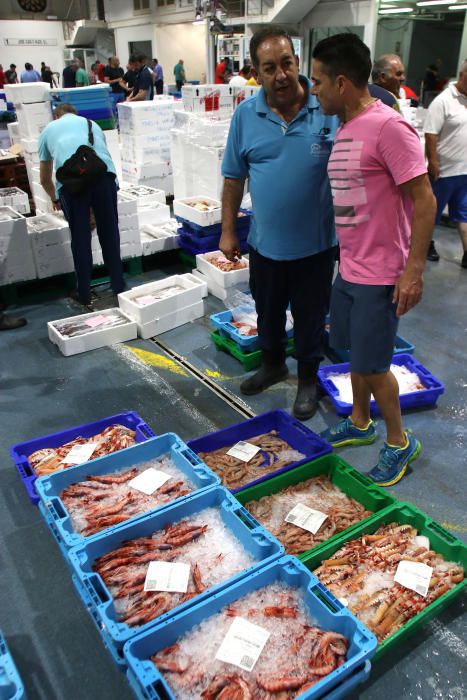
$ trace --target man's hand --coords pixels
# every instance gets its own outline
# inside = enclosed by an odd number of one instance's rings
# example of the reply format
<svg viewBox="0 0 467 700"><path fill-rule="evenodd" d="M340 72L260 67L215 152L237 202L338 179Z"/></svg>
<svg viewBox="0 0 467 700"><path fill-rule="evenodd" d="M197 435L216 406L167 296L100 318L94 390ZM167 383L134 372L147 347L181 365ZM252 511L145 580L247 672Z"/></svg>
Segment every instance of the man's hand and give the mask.
<svg viewBox="0 0 467 700"><path fill-rule="evenodd" d="M219 248L226 258L232 262L234 262L240 258L241 258L240 243L238 238L236 234L228 234L223 232L220 239Z"/></svg>
<svg viewBox="0 0 467 700"><path fill-rule="evenodd" d="M53 210L56 211L61 211L61 207L60 200L53 200L52 205L53 203Z"/></svg>
<svg viewBox="0 0 467 700"><path fill-rule="evenodd" d="M439 162L437 161L429 161L428 166L428 173L430 178L433 182L439 179L440 173L440 169Z"/></svg>
<svg viewBox="0 0 467 700"><path fill-rule="evenodd" d="M422 297L423 289L423 273L412 270L408 267L406 267L395 286L393 297L393 303L397 304L396 314L399 318L412 308L418 304Z"/></svg>

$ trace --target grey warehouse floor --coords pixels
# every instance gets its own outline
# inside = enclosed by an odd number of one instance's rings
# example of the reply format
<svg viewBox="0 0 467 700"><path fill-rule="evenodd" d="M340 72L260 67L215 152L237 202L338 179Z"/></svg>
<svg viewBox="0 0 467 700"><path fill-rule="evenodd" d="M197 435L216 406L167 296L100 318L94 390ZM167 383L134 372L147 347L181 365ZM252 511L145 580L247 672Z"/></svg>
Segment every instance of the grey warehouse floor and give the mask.
<svg viewBox="0 0 467 700"><path fill-rule="evenodd" d="M243 420L235 407L182 367L153 342L139 340L66 358L48 340L46 322L81 312L79 306L67 299L60 300L10 310L28 317L28 326L17 331L0 334L1 362L0 373L0 625L21 674L29 700L128 700L133 697L125 678L106 651L93 624L74 591L68 569L50 533L29 500L8 454L10 445L127 410L138 411L158 435L171 430L186 440ZM465 482L467 438L467 270L460 269L460 243L455 230L441 227L436 230L436 243L442 259L439 263L427 263L424 301L401 321L400 334L416 346L415 357L445 384L446 390L435 409L406 413L404 421L422 441L423 452L406 477L390 491L399 499L410 501L462 540L467 541ZM396 697L400 700L461 700L467 697L464 600L459 600L375 665L370 679L352 698L379 700ZM220 301L209 296L205 318L159 336L164 345L183 356L208 379L238 397L238 386L244 374L240 363L215 348L209 338L209 314L224 309ZM296 387L295 361L290 359L291 379L246 402L254 414L273 408L291 409ZM338 453L363 473L372 467L383 439L381 435L375 446L343 449ZM307 423L316 433L337 420L330 404L323 398L318 414ZM131 286L188 269L178 264L129 279Z"/></svg>

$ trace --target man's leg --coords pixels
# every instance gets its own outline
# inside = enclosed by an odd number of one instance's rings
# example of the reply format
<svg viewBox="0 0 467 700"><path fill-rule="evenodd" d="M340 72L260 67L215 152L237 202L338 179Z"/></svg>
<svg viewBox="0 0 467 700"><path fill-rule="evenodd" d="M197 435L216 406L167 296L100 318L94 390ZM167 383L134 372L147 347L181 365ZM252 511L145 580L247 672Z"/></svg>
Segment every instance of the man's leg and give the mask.
<svg viewBox="0 0 467 700"><path fill-rule="evenodd" d="M406 443L406 437L403 430L399 396L399 388L397 380L391 371L369 375L364 375L363 378L369 390L373 395L386 425L387 436L386 440L389 445L403 447Z"/></svg>
<svg viewBox="0 0 467 700"><path fill-rule="evenodd" d="M364 375L353 372L351 372L351 379L353 399L352 413L350 417L353 425L360 429L366 429L370 421L370 413L371 389Z"/></svg>
<svg viewBox="0 0 467 700"><path fill-rule="evenodd" d="M437 203L437 209L435 221L435 225L439 225L442 217L443 211L448 203L451 195L451 182L452 178L440 178L431 184ZM432 239L427 254L427 259L430 261L439 261L440 257L435 247L433 239Z"/></svg>
<svg viewBox="0 0 467 700"><path fill-rule="evenodd" d="M71 247L77 280L78 298L81 304L87 305L91 303L91 281L93 264L91 243L90 212L90 192L77 195L68 193L63 186L60 191L60 203L66 219L69 225L71 236Z"/></svg>
<svg viewBox="0 0 467 700"><path fill-rule="evenodd" d="M120 240L118 224L117 193L115 178L110 174L105 174L92 188L91 203L96 222L97 232L103 255L104 262L109 271L112 289L116 295L126 289L123 277L123 268L120 253Z"/></svg>
<svg viewBox="0 0 467 700"><path fill-rule="evenodd" d="M463 268L467 268L467 174L456 178L456 186L455 191L450 202L449 211L450 218L457 223L458 230L463 249L463 255L461 265Z"/></svg>

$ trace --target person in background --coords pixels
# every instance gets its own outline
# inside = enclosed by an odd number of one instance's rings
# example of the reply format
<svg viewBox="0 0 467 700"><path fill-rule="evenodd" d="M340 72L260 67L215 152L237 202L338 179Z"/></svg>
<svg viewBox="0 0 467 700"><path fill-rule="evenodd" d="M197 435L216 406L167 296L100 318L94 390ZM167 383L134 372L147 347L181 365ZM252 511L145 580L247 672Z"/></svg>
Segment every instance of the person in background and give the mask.
<svg viewBox="0 0 467 700"><path fill-rule="evenodd" d="M73 60L69 65L64 68L62 75L62 84L63 88L76 88L76 74L78 70L79 66L79 62L77 60Z"/></svg>
<svg viewBox="0 0 467 700"><path fill-rule="evenodd" d="M236 87L242 87L246 85L251 73L251 66L247 65L244 65L239 72L238 76L233 76L229 81L229 85Z"/></svg>
<svg viewBox="0 0 467 700"><path fill-rule="evenodd" d="M228 83L229 65L229 58L225 57L223 60L218 63L215 69L215 75L214 84L224 84Z"/></svg>
<svg viewBox="0 0 467 700"><path fill-rule="evenodd" d="M85 69L82 61L78 61L78 68L76 72L76 87L85 87L89 85L89 80L88 75Z"/></svg>
<svg viewBox="0 0 467 700"><path fill-rule="evenodd" d="M119 58L116 56L112 56L109 62L109 65L104 68L104 81L111 86L112 91L111 95L113 103L113 107L114 115L117 116L117 104L120 102L125 101L127 94L126 90L122 83L124 72L120 65Z"/></svg>
<svg viewBox="0 0 467 700"><path fill-rule="evenodd" d="M97 74L97 64L93 63L88 71L88 75L89 83L90 85L94 85L97 84L98 77Z"/></svg>
<svg viewBox="0 0 467 700"><path fill-rule="evenodd" d="M107 172L100 176L89 189L78 194L73 194L58 182L56 189L52 179L53 169L57 170L73 155L80 146L88 144L88 121L83 117L77 116L74 106L65 103L57 105L54 115L55 119L44 128L39 137L40 183L51 199L55 210L62 209L69 226L71 234L71 245L77 281L77 293L71 296L89 308L91 301L91 276L93 263L91 241L90 212L91 208L95 218L98 236L105 264L109 270L112 290L116 295L125 289L120 251L120 239L118 223L116 170L106 145L104 133L96 123L92 122L92 130L94 138L94 150L107 167Z"/></svg>
<svg viewBox="0 0 467 700"><path fill-rule="evenodd" d="M4 89L3 88L5 84L6 80L5 74L3 69L3 65L0 64L0 89Z"/></svg>
<svg viewBox="0 0 467 700"><path fill-rule="evenodd" d="M124 87L127 93L131 93L133 90L136 83L138 73L128 62L127 66L127 70L123 77L121 84L122 87Z"/></svg>
<svg viewBox="0 0 467 700"><path fill-rule="evenodd" d="M463 247L462 268L467 269L467 59L462 64L457 82L450 85L430 103L424 127L426 155L428 162L428 169L437 203L436 224L440 223L443 210L448 204L449 220L456 222ZM440 259L432 240L427 256L432 262Z"/></svg>
<svg viewBox="0 0 467 700"><path fill-rule="evenodd" d="M104 82L104 73L105 67L103 63L99 61L98 61L96 65L97 65L97 70L98 78L100 82Z"/></svg>
<svg viewBox="0 0 467 700"><path fill-rule="evenodd" d="M180 92L182 87L186 81L186 76L183 59L179 59L179 62L175 66L173 71L175 79L177 91Z"/></svg>
<svg viewBox="0 0 467 700"><path fill-rule="evenodd" d="M46 66L45 62L42 61L41 64L41 78L43 82L48 82L44 80L44 72L46 68Z"/></svg>
<svg viewBox="0 0 467 700"><path fill-rule="evenodd" d="M10 64L10 68L6 71L5 72L5 84L14 84L18 83L18 78L16 70L16 65L14 64Z"/></svg>
<svg viewBox="0 0 467 700"><path fill-rule="evenodd" d="M222 233L219 248L230 261L240 257L240 246L236 231L236 221L244 190L245 179L249 178L254 213L248 238L249 252L250 286L257 310L259 344L262 351L262 365L258 371L241 383L240 390L245 395L257 394L287 377L286 352L286 313L289 303L294 322L294 333L298 370L298 388L293 409L295 416L304 421L313 416L318 406L317 373L324 349L325 316L328 309L336 246L331 190L326 168L338 119L323 114L316 99L311 93L311 82L300 73L292 41L285 28L269 25L251 37L250 48L254 74L262 87L255 96L240 103L233 114L222 166L224 184L222 202Z"/></svg>
<svg viewBox="0 0 467 700"><path fill-rule="evenodd" d="M424 91L435 91L438 79L438 66L435 64L430 64L426 69L423 81L423 85Z"/></svg>
<svg viewBox="0 0 467 700"><path fill-rule="evenodd" d="M34 69L32 64L27 62L25 65L25 70L21 72L20 81L22 83L41 82L41 76L38 71Z"/></svg>
<svg viewBox="0 0 467 700"><path fill-rule="evenodd" d="M153 70L155 78L154 83L155 91L157 95L163 94L164 81L163 78L163 70L157 58L153 58Z"/></svg>
<svg viewBox="0 0 467 700"><path fill-rule="evenodd" d="M126 99L126 101L137 101L152 100L154 95L154 86L152 73L146 63L147 59L146 55L142 53L130 55L129 64L131 68L137 72L136 79L134 87L129 95Z"/></svg>
<svg viewBox="0 0 467 700"><path fill-rule="evenodd" d="M43 71L42 72L42 81L45 82L49 83L50 87L53 88L58 87L54 76L51 70L50 66L45 66Z"/></svg>
<svg viewBox="0 0 467 700"><path fill-rule="evenodd" d="M25 318L11 316L3 313L6 307L4 304L0 303L0 331L13 330L24 326L28 323Z"/></svg>
<svg viewBox="0 0 467 700"><path fill-rule="evenodd" d="M336 228L340 246L340 263L331 298L331 346L350 350L350 368L353 396L352 414L324 432L322 436L334 446L372 444L376 438L375 424L370 417L370 399L373 394L386 426L387 436L376 465L369 473L370 478L381 486L391 486L403 478L408 465L420 454L421 444L402 424L398 382L390 370L399 318L416 305L422 297L424 266L436 209L418 134L397 112L371 97L367 87L371 64L370 51L356 34L347 33L333 36L319 42L314 48L312 70L313 90L325 114L337 115L341 124L336 134L328 168L333 194Z"/></svg>
<svg viewBox="0 0 467 700"><path fill-rule="evenodd" d="M395 54L384 54L374 61L372 72L372 81L374 85L378 85L393 94L396 98L400 98L400 89L405 79L405 71L404 66L399 56Z"/></svg>

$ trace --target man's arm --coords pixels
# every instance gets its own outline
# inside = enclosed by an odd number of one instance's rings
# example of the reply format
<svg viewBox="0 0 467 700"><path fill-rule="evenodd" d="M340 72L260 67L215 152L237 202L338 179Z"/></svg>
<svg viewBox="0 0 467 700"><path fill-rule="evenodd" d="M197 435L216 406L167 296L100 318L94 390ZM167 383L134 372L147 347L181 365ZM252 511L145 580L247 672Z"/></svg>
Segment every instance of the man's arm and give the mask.
<svg viewBox="0 0 467 700"><path fill-rule="evenodd" d="M236 230L237 218L244 191L244 179L239 179L225 178L224 183L222 199L222 233L219 245L220 250L223 252L226 258L232 261L241 257L240 245Z"/></svg>
<svg viewBox="0 0 467 700"><path fill-rule="evenodd" d="M394 289L393 303L397 303L397 316L401 316L421 301L423 289L423 270L430 241L431 241L436 212L436 201L428 178L425 173L399 186L404 195L409 196L413 203L413 211L411 229L411 241L409 254L406 265Z"/></svg>
<svg viewBox="0 0 467 700"><path fill-rule="evenodd" d="M52 201L54 210L60 210L61 208L59 200L57 200L55 187L52 178L53 167L53 163L52 159L47 161L40 161L40 181L42 186Z"/></svg>
<svg viewBox="0 0 467 700"><path fill-rule="evenodd" d="M439 178L440 171L439 158L437 150L438 140L438 134L425 133L425 154L428 161L428 171L430 178L434 181Z"/></svg>
<svg viewBox="0 0 467 700"><path fill-rule="evenodd" d="M144 90L140 89L138 93L135 95L130 95L127 99L126 101L139 101L146 100L146 98L147 90Z"/></svg>

